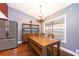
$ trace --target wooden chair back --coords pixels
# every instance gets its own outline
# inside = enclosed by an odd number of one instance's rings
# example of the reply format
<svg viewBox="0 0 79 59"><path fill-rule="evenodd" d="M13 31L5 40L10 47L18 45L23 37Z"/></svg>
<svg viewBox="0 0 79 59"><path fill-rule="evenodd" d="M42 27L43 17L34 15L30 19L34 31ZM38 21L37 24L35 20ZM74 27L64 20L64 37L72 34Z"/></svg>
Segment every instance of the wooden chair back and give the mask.
<svg viewBox="0 0 79 59"><path fill-rule="evenodd" d="M48 38L52 38L53 40L54 36L53 34L52 34L48 34Z"/></svg>
<svg viewBox="0 0 79 59"><path fill-rule="evenodd" d="M45 35L45 33L41 33L41 36L44 37Z"/></svg>

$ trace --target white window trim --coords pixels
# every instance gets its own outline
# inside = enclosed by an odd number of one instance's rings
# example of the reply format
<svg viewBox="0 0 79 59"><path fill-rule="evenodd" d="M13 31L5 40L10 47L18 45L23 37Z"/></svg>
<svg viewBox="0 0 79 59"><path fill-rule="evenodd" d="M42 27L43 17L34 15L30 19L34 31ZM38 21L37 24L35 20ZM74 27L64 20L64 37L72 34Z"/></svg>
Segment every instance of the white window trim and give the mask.
<svg viewBox="0 0 79 59"><path fill-rule="evenodd" d="M64 33L64 40L63 40L60 42L66 43L67 39L66 41L66 15L65 14L60 16L59 16L49 20L46 20L43 24L44 28L43 32L45 33L45 23L48 22L52 22L54 20L60 19L60 18L64 17L65 23L64 21L65 26Z"/></svg>

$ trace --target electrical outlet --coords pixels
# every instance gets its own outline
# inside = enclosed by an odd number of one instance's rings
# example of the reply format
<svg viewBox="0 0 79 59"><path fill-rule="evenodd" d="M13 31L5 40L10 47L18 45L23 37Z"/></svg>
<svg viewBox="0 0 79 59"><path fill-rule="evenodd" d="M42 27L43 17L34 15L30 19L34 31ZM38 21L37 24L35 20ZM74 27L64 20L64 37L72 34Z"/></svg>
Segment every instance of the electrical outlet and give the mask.
<svg viewBox="0 0 79 59"><path fill-rule="evenodd" d="M79 49L76 49L76 53L78 53L79 55Z"/></svg>

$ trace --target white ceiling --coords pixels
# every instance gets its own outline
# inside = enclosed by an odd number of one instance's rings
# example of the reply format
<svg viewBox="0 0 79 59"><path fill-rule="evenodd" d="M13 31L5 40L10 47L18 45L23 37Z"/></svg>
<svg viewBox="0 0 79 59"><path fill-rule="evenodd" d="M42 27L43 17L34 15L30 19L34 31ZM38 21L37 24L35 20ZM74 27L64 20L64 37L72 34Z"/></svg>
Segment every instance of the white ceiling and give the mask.
<svg viewBox="0 0 79 59"><path fill-rule="evenodd" d="M34 4L36 3L30 3L32 4L28 3L30 4L26 3L8 3L8 6L18 10L26 14L28 14L34 17L38 17L40 12L40 4L38 3ZM50 15L58 11L63 8L68 6L72 4L70 3L52 3L48 4L41 4L42 6L41 11L42 9L42 13L45 17L46 16Z"/></svg>

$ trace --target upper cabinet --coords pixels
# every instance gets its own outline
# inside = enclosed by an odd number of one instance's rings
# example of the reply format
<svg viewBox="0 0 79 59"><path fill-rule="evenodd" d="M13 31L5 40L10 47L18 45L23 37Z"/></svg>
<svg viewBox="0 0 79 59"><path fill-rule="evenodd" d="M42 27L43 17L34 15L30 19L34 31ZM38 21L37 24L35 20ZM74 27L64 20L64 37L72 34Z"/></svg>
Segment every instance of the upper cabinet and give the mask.
<svg viewBox="0 0 79 59"><path fill-rule="evenodd" d="M39 33L39 25L31 24L22 24L22 31L28 33L32 33L30 32L35 33Z"/></svg>
<svg viewBox="0 0 79 59"><path fill-rule="evenodd" d="M7 3L0 3L0 12L2 12L7 18L8 16L8 7ZM1 19L1 15L0 17Z"/></svg>

